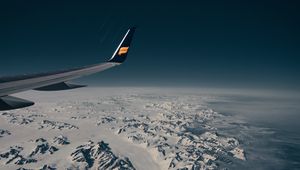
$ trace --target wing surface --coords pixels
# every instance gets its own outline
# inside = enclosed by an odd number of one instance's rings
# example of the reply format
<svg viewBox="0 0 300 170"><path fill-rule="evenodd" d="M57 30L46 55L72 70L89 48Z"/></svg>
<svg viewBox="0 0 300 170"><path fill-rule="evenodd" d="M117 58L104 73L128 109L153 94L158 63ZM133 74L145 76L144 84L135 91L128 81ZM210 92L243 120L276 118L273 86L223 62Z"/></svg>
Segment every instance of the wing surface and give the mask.
<svg viewBox="0 0 300 170"><path fill-rule="evenodd" d="M103 71L121 64L126 60L135 29L134 27L128 30L119 45L110 59L106 62L88 66L73 69L58 71L43 73L26 75L22 75L10 77L4 77L0 78L0 110L7 110L16 108L26 107L35 104L29 101L13 97L8 95L32 89L45 91L64 90L72 89L77 88L84 87L84 85L76 85L68 83L68 81Z"/></svg>

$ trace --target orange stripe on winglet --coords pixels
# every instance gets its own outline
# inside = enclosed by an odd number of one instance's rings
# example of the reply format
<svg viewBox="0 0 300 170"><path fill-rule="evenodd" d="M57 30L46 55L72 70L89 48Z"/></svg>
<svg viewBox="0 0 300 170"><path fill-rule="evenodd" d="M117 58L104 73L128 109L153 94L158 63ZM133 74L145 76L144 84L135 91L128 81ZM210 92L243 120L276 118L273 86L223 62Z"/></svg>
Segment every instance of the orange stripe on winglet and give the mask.
<svg viewBox="0 0 300 170"><path fill-rule="evenodd" d="M118 55L126 54L128 51L129 47L121 47L119 50Z"/></svg>

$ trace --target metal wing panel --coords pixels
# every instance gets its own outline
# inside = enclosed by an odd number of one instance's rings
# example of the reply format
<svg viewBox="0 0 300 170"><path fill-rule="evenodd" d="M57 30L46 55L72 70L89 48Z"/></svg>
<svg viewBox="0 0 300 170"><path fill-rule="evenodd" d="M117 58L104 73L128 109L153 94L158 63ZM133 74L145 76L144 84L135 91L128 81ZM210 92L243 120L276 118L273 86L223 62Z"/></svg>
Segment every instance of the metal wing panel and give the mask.
<svg viewBox="0 0 300 170"><path fill-rule="evenodd" d="M108 62L104 63L88 67L81 68L77 69L73 69L70 71L66 71L58 73L49 73L42 76L38 76L25 79L18 80L0 84L0 96L4 96L15 93L23 91L37 88L49 85L66 81L78 78L84 76L88 75L108 69L115 66L119 65L119 63L115 63Z"/></svg>

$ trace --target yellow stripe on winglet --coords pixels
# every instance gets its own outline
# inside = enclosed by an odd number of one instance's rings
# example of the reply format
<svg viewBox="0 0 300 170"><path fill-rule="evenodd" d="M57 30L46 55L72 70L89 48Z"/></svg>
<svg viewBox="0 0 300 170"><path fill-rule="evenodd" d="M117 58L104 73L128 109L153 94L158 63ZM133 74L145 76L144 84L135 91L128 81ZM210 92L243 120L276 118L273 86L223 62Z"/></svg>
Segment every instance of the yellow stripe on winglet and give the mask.
<svg viewBox="0 0 300 170"><path fill-rule="evenodd" d="M121 47L119 50L118 55L126 54L128 51L129 47Z"/></svg>

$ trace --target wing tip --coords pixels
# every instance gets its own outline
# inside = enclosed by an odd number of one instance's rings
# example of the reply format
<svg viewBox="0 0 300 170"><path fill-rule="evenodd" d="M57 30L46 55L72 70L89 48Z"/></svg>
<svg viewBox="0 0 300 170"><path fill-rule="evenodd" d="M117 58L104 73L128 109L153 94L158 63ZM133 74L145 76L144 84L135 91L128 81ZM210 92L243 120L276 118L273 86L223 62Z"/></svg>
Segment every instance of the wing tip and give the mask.
<svg viewBox="0 0 300 170"><path fill-rule="evenodd" d="M130 27L123 38L118 47L115 51L113 55L110 60L107 61L109 62L122 63L126 60L129 49L133 38L134 33L136 29L136 26L132 26L134 27Z"/></svg>

